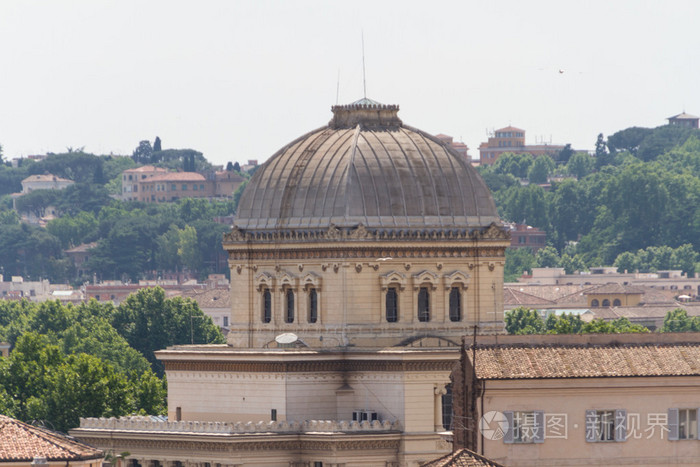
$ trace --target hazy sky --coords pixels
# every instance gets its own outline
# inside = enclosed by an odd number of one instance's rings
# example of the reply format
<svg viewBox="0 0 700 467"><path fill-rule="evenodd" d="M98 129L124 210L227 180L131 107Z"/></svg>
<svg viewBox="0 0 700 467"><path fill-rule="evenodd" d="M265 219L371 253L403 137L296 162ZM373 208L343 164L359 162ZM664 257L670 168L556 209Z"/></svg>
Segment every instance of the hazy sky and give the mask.
<svg viewBox="0 0 700 467"><path fill-rule="evenodd" d="M364 32L367 96L385 104L400 104L402 121L434 134L445 133L467 143L474 158L487 130L512 125L525 129L528 145L541 138L583 149L593 148L597 133L609 134L630 126L656 127L683 110L700 115L700 1L686 1L414 1L201 1L1 0L0 5L0 139L6 158L63 151L68 147L82 147L95 154L130 154L142 139L162 138L163 148L194 148L214 163L267 158L295 137L328 123L336 97L339 77L339 103L349 103L363 96L361 37Z"/></svg>

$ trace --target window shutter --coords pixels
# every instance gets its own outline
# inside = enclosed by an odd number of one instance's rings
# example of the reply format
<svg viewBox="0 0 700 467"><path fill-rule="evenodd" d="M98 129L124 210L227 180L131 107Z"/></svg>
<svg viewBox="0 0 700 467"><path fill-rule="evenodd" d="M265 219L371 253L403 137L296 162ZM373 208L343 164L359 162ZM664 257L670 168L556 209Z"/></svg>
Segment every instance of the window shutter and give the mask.
<svg viewBox="0 0 700 467"><path fill-rule="evenodd" d="M615 423L614 427L615 431L615 442L625 442L627 437L627 411L624 409L615 410Z"/></svg>
<svg viewBox="0 0 700 467"><path fill-rule="evenodd" d="M679 410L676 408L668 408L668 429L669 431L668 436L668 440L674 440L674 441L679 439Z"/></svg>
<svg viewBox="0 0 700 467"><path fill-rule="evenodd" d="M544 411L534 411L535 423L535 430L534 443L544 443L545 435Z"/></svg>
<svg viewBox="0 0 700 467"><path fill-rule="evenodd" d="M503 439L505 444L512 444L513 442L514 427L513 424L513 411L505 411L503 413L506 419L508 425L507 430L504 435Z"/></svg>
<svg viewBox="0 0 700 467"><path fill-rule="evenodd" d="M596 414L596 410L586 410L585 421L585 434L587 442L596 442L597 440L596 434L599 429L597 425Z"/></svg>

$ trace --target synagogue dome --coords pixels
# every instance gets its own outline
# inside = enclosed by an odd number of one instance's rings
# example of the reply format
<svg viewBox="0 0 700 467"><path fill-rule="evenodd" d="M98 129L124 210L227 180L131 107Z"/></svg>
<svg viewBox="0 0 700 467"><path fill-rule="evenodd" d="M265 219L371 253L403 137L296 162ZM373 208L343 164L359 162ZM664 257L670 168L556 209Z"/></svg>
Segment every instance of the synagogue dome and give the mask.
<svg viewBox="0 0 700 467"><path fill-rule="evenodd" d="M403 124L398 117L398 106L381 104L365 98L351 104L332 107L333 117L328 125L307 133L281 149L256 171L241 196L235 225L238 229L257 231L324 229L332 224L341 228L351 228L361 224L372 230L395 229L444 229L484 227L500 222L492 196L482 178L466 160L438 139L422 131Z"/></svg>

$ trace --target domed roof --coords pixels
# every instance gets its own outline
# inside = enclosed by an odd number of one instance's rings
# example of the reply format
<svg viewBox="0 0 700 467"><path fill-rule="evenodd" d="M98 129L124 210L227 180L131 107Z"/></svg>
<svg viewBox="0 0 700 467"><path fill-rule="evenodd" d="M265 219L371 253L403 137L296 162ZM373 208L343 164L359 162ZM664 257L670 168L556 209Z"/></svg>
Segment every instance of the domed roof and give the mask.
<svg viewBox="0 0 700 467"><path fill-rule="evenodd" d="M371 229L480 227L500 222L494 202L486 185L473 167L463 158L438 139L417 129L404 125L398 117L398 106L382 105L366 98L352 104L332 107L334 116L329 125L307 133L280 150L257 170L241 196L235 226L245 230L307 229L327 228L331 224L341 227L353 227L361 224Z"/></svg>

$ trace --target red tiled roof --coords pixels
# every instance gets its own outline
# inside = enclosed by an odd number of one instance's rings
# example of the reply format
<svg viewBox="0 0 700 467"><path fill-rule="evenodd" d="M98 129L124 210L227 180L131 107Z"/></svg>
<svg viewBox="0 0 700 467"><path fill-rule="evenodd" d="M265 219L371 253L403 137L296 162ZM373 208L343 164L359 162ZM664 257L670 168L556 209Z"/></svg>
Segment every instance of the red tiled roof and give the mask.
<svg viewBox="0 0 700 467"><path fill-rule="evenodd" d="M174 173L170 173L162 175L155 176L151 178L145 180L145 182L176 181L206 181L205 177L198 173L192 172L178 172Z"/></svg>
<svg viewBox="0 0 700 467"><path fill-rule="evenodd" d="M589 378L594 377L661 376L700 376L700 343L690 343L688 344L639 344L617 344L588 346L584 345L505 345L477 347L476 358L476 369L478 378L483 379Z"/></svg>
<svg viewBox="0 0 700 467"><path fill-rule="evenodd" d="M607 294L643 294L644 290L638 287L631 286L612 282L587 290L586 295Z"/></svg>
<svg viewBox="0 0 700 467"><path fill-rule="evenodd" d="M144 166L131 169L124 170L125 173L131 173L152 172L168 172L168 170L164 168L161 168L149 165Z"/></svg>
<svg viewBox="0 0 700 467"><path fill-rule="evenodd" d="M422 464L422 467L504 467L503 465L490 460L472 451L463 448L430 462Z"/></svg>
<svg viewBox="0 0 700 467"><path fill-rule="evenodd" d="M24 423L0 414L0 462L30 462L36 457L45 457L49 461L73 461L104 458L104 452L73 440L60 434Z"/></svg>

